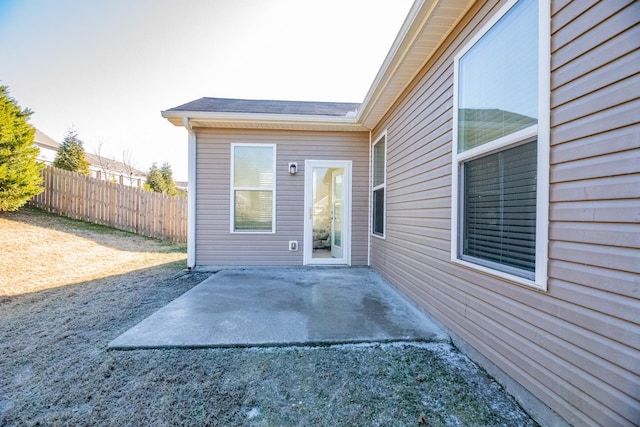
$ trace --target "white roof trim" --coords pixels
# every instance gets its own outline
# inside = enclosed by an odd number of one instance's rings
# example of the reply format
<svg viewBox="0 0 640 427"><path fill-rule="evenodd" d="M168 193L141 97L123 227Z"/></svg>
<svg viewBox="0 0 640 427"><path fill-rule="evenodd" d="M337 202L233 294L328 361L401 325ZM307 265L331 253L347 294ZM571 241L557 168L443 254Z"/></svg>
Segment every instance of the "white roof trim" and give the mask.
<svg viewBox="0 0 640 427"><path fill-rule="evenodd" d="M313 130L369 131L356 121L355 115L340 117L332 116L310 115L282 114L254 113L208 112L170 110L161 112L161 115L177 126L183 125L183 118L188 117L192 127L227 127L256 128Z"/></svg>

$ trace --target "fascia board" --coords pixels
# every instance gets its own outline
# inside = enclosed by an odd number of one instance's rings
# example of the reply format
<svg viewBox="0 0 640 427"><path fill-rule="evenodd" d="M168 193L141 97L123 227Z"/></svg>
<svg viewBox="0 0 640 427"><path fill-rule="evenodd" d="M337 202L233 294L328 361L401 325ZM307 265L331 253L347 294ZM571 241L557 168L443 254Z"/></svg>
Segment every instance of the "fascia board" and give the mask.
<svg viewBox="0 0 640 427"><path fill-rule="evenodd" d="M307 125L314 126L344 127L346 129L353 130L368 131L353 117L328 116L310 115L279 114L234 113L190 111L169 110L161 112L162 117L166 118L176 126L182 126L184 118L189 118L192 122L196 122L202 124L209 124L214 127L218 124L236 123L240 125L271 125L280 126L284 125L303 128Z"/></svg>

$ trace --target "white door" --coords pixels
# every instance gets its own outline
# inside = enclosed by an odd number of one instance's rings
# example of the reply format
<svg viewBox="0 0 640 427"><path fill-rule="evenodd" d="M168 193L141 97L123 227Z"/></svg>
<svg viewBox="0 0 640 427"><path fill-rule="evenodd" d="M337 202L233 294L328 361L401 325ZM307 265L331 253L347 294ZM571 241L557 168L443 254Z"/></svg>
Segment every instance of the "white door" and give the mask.
<svg viewBox="0 0 640 427"><path fill-rule="evenodd" d="M351 261L351 167L351 161L340 161L306 160L305 165L305 214L304 265L321 265L325 264L350 265Z"/></svg>

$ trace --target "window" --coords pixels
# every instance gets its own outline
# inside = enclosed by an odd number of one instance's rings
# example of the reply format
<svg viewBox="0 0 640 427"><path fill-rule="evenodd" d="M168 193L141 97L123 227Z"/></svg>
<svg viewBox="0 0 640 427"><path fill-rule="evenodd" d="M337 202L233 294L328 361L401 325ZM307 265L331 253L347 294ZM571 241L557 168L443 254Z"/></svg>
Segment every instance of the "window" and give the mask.
<svg viewBox="0 0 640 427"><path fill-rule="evenodd" d="M372 192L372 234L381 237L385 238L385 222L386 206L385 202L386 180L386 131L374 144L372 148L373 169Z"/></svg>
<svg viewBox="0 0 640 427"><path fill-rule="evenodd" d="M548 185L549 57L548 5L539 7L537 0L513 0L455 57L454 98L454 123L452 217L452 259L477 269L546 290Z"/></svg>
<svg viewBox="0 0 640 427"><path fill-rule="evenodd" d="M231 167L231 232L260 232L275 233L274 215L275 211L275 170L276 146L264 144L232 144Z"/></svg>

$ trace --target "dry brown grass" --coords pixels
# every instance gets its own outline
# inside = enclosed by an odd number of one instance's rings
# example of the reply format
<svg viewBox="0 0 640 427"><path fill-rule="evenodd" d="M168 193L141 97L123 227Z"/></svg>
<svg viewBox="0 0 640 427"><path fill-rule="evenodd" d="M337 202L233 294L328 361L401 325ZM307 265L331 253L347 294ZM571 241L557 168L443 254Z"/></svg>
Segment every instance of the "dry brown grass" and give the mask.
<svg viewBox="0 0 640 427"><path fill-rule="evenodd" d="M35 209L27 207L17 212L4 212L0 214L0 296L17 295L111 276L182 260L186 258L184 247L104 227L60 217Z"/></svg>

